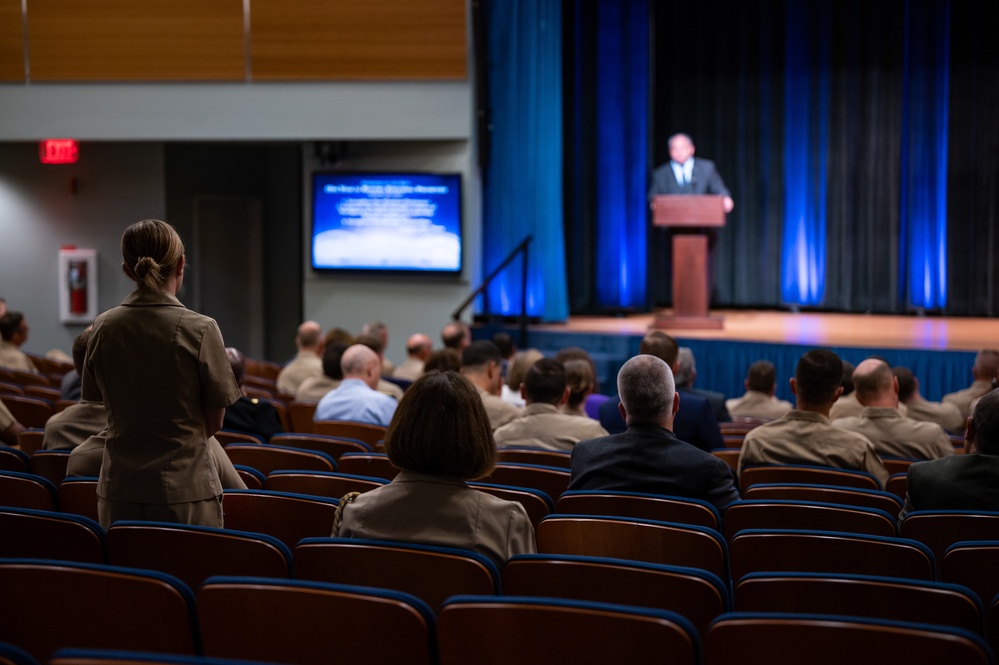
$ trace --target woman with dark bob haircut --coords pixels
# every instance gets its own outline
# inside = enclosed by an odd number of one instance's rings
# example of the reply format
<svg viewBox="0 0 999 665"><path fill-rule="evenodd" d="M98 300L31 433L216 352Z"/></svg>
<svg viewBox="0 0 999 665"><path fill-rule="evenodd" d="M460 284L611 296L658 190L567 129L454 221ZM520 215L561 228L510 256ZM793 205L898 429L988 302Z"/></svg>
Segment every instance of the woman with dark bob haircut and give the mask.
<svg viewBox="0 0 999 665"><path fill-rule="evenodd" d="M465 481L489 474L495 465L496 449L488 418L477 390L469 380L457 373L432 371L418 378L403 395L386 433L385 446L389 459L402 470L390 484L358 495L352 494L343 498L333 536L393 540L472 549L490 557L500 565L515 554L536 552L534 530L526 511L519 503L506 501L468 487Z"/></svg>

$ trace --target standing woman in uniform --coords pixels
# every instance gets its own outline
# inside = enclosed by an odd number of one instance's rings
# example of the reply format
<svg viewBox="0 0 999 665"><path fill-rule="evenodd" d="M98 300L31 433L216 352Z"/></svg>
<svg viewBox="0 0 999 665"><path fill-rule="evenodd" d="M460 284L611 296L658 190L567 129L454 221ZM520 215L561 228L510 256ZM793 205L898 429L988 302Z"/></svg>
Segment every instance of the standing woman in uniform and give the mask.
<svg viewBox="0 0 999 665"><path fill-rule="evenodd" d="M120 305L100 315L95 322L84 365L82 399L104 402L107 413L107 439L97 492L100 524L105 528L122 519L161 521L223 527L221 477L208 448L208 438L220 430L226 408L241 396L228 361L221 334L215 320L186 309L175 296L183 284L185 261L183 242L172 226L160 220L143 220L128 227L121 238L122 270L137 286Z"/></svg>

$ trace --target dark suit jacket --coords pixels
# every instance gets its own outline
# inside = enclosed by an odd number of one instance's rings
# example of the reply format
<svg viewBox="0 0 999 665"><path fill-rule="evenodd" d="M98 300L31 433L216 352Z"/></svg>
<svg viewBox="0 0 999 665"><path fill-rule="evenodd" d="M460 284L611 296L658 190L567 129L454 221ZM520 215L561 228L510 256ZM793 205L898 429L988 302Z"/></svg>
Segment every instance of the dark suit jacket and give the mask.
<svg viewBox="0 0 999 665"><path fill-rule="evenodd" d="M596 490L641 492L707 500L721 510L739 498L731 468L722 460L679 439L669 430L653 424L633 425L624 433L578 442L572 450L570 490Z"/></svg>
<svg viewBox="0 0 999 665"><path fill-rule="evenodd" d="M263 437L266 442L275 434L283 430L279 415L273 405L266 400L255 398L250 398L243 396L234 404L226 408L223 424L223 428L257 435Z"/></svg>
<svg viewBox="0 0 999 665"><path fill-rule="evenodd" d="M707 399L697 394L681 394L679 411L674 420L673 431L678 438L707 452L717 448L723 448L724 444L713 408ZM602 426L611 434L617 434L625 431L628 427L619 413L620 398L613 398L603 403L599 410L599 419Z"/></svg>
<svg viewBox="0 0 999 665"><path fill-rule="evenodd" d="M907 474L907 493L906 502L900 517L916 510L962 510L999 511L999 456L975 453L970 455L957 455L911 464Z"/></svg>
<svg viewBox="0 0 999 665"><path fill-rule="evenodd" d="M727 422L731 422L731 417L726 406L724 394L718 392L700 389L695 387L681 387L676 389L681 393L681 404L686 395L698 395L707 399L711 405L718 423Z"/></svg>
<svg viewBox="0 0 999 665"><path fill-rule="evenodd" d="M652 181L649 191L649 198L662 194L712 194L726 196L730 196L730 193L712 161L704 158L694 157L694 165L692 171L691 183L687 186L681 186L678 182L670 162L660 166L653 171Z"/></svg>

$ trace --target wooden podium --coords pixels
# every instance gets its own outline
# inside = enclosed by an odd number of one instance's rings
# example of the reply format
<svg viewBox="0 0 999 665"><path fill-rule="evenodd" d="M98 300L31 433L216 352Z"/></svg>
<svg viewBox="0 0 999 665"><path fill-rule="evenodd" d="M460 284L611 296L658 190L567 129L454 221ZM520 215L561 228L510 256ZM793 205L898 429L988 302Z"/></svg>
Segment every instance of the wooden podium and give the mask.
<svg viewBox="0 0 999 665"><path fill-rule="evenodd" d="M672 314L656 313L653 326L657 328L688 329L721 329L724 324L722 318L709 316L710 277L708 273L708 238L702 233L675 234L672 239L672 285L673 305ZM722 195L690 195L657 195L653 201L655 226L679 229L686 228L725 227L725 214Z"/></svg>

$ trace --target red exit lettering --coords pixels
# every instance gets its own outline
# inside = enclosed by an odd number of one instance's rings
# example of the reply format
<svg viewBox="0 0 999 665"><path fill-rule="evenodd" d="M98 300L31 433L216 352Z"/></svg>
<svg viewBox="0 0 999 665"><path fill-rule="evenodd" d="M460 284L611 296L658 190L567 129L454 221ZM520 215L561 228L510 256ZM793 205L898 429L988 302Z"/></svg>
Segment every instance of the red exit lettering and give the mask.
<svg viewBox="0 0 999 665"><path fill-rule="evenodd" d="M41 163L48 164L69 164L78 162L78 145L76 140L72 139L48 139L40 142L39 149Z"/></svg>

